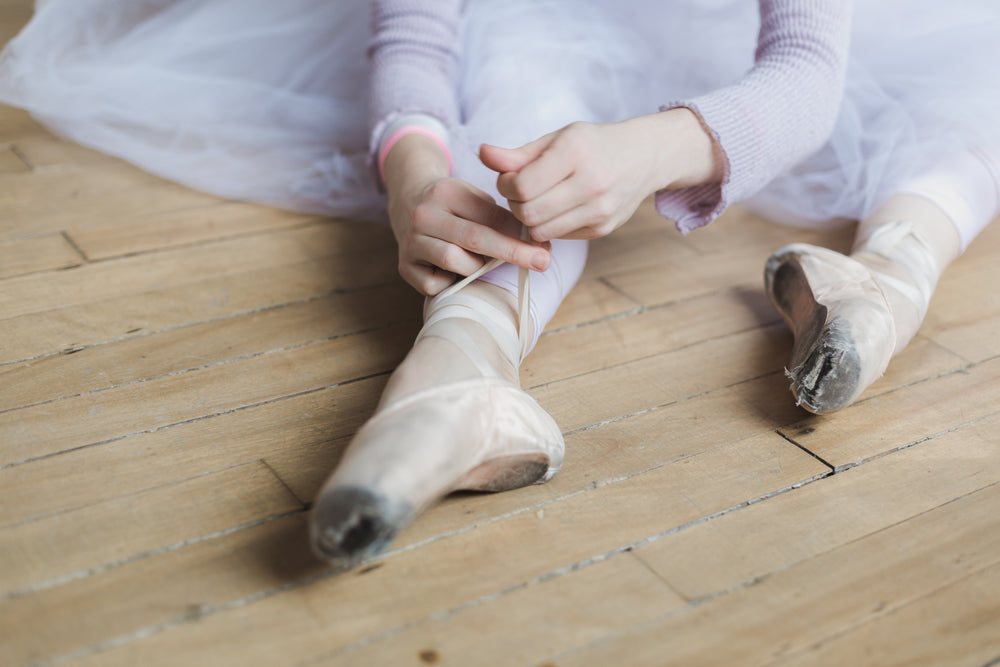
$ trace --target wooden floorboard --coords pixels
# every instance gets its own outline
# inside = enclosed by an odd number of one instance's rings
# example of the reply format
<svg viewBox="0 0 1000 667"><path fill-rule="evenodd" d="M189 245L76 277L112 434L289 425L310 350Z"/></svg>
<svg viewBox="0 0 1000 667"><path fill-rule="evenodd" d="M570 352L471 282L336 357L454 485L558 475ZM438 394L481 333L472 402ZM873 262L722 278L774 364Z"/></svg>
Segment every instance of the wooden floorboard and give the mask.
<svg viewBox="0 0 1000 667"><path fill-rule="evenodd" d="M419 328L422 299L396 276L393 234L382 224L329 219L214 197L158 178L114 157L58 139L22 110L0 105L0 665L556 665L990 665L1000 657L1000 291L1000 226L992 225L944 275L919 335L857 403L835 415L813 416L795 407L784 372L793 339L761 290L763 261L779 245L799 241L849 249L853 226L824 230L785 228L735 206L714 224L684 238L647 203L615 234L592 244L586 271L520 370L523 384L560 424L568 446L564 468L551 482L500 494L453 494L400 533L389 551L353 572L335 573L311 555L306 531L309 503L366 417ZM10 39L30 17L30 0L0 5L0 42Z"/></svg>

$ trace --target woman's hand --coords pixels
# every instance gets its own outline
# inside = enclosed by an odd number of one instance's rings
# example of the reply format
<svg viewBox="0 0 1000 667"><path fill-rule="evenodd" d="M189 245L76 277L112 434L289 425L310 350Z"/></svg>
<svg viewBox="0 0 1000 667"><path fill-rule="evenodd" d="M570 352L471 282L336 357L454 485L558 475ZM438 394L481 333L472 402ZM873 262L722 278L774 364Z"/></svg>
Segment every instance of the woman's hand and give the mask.
<svg viewBox="0 0 1000 667"><path fill-rule="evenodd" d="M389 196L389 212L392 228L399 247L399 271L404 280L424 295L434 295L453 283L457 276L465 276L477 271L490 258L499 258L516 265L538 271L547 270L550 258L547 248L518 240L521 224L510 212L497 205L492 197L464 181L448 176L447 157L433 141L418 134L404 136L390 151L385 163L385 181Z"/></svg>
<svg viewBox="0 0 1000 667"><path fill-rule="evenodd" d="M519 148L507 149L483 144L480 150L480 158L486 166L499 172L498 190L509 202L513 214L531 229L531 237L538 242L556 239L589 239L605 236L626 222L646 197L661 188L686 186L721 179L723 159L694 113L684 107L611 124L574 123Z"/></svg>

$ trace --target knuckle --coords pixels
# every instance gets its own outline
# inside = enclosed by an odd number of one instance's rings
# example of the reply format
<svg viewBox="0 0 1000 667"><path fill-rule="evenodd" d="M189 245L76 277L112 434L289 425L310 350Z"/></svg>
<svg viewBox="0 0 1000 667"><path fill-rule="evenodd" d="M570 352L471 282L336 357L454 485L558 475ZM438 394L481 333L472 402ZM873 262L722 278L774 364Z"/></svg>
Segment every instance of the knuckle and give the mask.
<svg viewBox="0 0 1000 667"><path fill-rule="evenodd" d="M594 214L600 219L602 224L615 213L616 207L612 201L604 196L595 200L594 207Z"/></svg>
<svg viewBox="0 0 1000 667"><path fill-rule="evenodd" d="M446 180L440 180L429 186L427 193L431 199L439 199L445 197L450 192L451 188L450 182Z"/></svg>
<svg viewBox="0 0 1000 667"><path fill-rule="evenodd" d="M457 246L448 244L444 249L441 254L439 267L445 270L458 273L457 269L465 255L465 252Z"/></svg>
<svg viewBox="0 0 1000 667"><path fill-rule="evenodd" d="M462 254L466 251L479 252L483 247L483 230L471 227L463 231L459 241L460 248L452 246L455 255Z"/></svg>
<svg viewBox="0 0 1000 667"><path fill-rule="evenodd" d="M536 207L532 206L521 206L519 209L519 219L525 224L529 226L534 226L538 224L542 221Z"/></svg>
<svg viewBox="0 0 1000 667"><path fill-rule="evenodd" d="M440 285L440 280L431 270L417 270L412 272L410 278L406 281L420 293L425 296L432 296L442 289Z"/></svg>
<svg viewBox="0 0 1000 667"><path fill-rule="evenodd" d="M436 290L434 283L429 279L425 278L417 281L416 288L423 296L432 296L441 290Z"/></svg>
<svg viewBox="0 0 1000 667"><path fill-rule="evenodd" d="M598 225L595 230L599 238L600 237L606 236L615 230L615 226L609 221Z"/></svg>
<svg viewBox="0 0 1000 667"><path fill-rule="evenodd" d="M528 191L527 186L523 179L516 178L512 178L509 184L509 188L512 195L512 198L518 201L525 201L528 197Z"/></svg>
<svg viewBox="0 0 1000 667"><path fill-rule="evenodd" d="M411 215L411 222L412 230L420 234L425 233L433 219L433 207L423 203L416 206Z"/></svg>
<svg viewBox="0 0 1000 667"><path fill-rule="evenodd" d="M588 141L592 132L592 124L582 121L576 121L567 126L559 138L566 147L574 151L580 151L585 143Z"/></svg>

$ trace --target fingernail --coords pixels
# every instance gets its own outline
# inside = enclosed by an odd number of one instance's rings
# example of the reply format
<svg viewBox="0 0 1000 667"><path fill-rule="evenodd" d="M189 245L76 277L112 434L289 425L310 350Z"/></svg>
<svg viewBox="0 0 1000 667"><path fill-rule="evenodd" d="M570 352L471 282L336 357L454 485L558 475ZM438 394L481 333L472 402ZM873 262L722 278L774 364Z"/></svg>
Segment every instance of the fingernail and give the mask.
<svg viewBox="0 0 1000 667"><path fill-rule="evenodd" d="M531 262L532 268L536 271L543 271L547 269L548 265L548 254L540 252L533 255Z"/></svg>

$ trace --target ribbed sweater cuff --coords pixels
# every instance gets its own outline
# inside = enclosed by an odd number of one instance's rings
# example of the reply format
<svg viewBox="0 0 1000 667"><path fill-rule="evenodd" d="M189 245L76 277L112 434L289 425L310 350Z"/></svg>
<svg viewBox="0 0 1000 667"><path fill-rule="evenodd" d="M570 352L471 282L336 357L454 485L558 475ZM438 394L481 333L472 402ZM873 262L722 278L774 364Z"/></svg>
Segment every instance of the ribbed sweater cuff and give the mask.
<svg viewBox="0 0 1000 667"><path fill-rule="evenodd" d="M740 200L738 193L734 193L732 148L739 155L746 151L738 144L747 142L734 139L745 135L735 128L745 128L745 122L739 123L733 118L736 114L727 113L731 101L719 102L717 93L688 101L674 102L661 107L661 111L682 107L690 109L699 119L710 135L713 142L721 147L724 160L722 182L677 189L664 189L657 192L654 199L658 212L665 217L672 219L680 232L686 234L711 222L719 216L731 202Z"/></svg>

